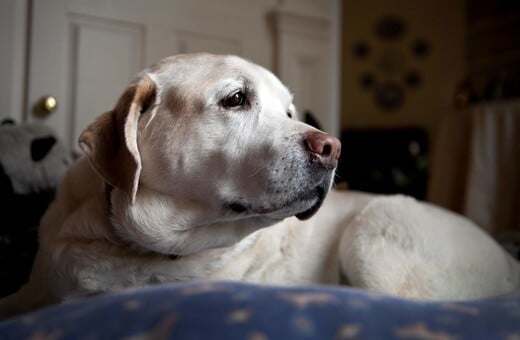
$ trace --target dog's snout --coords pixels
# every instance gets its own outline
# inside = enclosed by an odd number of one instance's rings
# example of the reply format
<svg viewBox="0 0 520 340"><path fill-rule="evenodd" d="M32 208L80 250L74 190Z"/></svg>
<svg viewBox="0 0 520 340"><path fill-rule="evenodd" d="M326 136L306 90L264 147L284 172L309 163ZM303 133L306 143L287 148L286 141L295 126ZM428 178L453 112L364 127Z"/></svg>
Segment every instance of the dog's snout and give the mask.
<svg viewBox="0 0 520 340"><path fill-rule="evenodd" d="M335 137L331 135L318 131L313 131L308 133L305 137L304 141L307 151L313 155L314 159L318 160L323 166L333 168L337 166L341 150L341 144L339 140Z"/></svg>

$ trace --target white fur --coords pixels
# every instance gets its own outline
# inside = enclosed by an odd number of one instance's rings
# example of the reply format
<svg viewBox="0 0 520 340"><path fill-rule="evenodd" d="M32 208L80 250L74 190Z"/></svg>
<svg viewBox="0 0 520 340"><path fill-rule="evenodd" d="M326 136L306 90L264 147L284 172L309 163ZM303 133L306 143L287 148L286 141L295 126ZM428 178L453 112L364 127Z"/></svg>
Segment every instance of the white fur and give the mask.
<svg viewBox="0 0 520 340"><path fill-rule="evenodd" d="M350 281L354 285L401 296L439 300L444 299L458 300L463 299L471 299L513 292L519 288L519 267L517 261L508 255L480 229L468 220L440 208L416 201L411 198L398 195L394 196L374 198L358 213L343 235L340 250L343 268Z"/></svg>
<svg viewBox="0 0 520 340"><path fill-rule="evenodd" d="M496 245L493 240L465 219L438 208L403 197L380 197L354 192L330 192L322 207L313 218L302 222L291 216L308 209L318 201L314 194L316 186L330 188L334 172L319 165L305 147L305 135L318 130L287 117L287 110L295 114L291 94L271 72L237 57L204 55L189 55L168 58L141 73L133 84L137 98L142 92L149 96L150 80L154 86L155 101L141 113L139 97L127 105L123 96L122 105L130 111L124 122L125 146L132 155L129 161L137 163L128 188L116 186L109 195L105 195L105 181L84 158L72 167L61 184L57 197L42 220L40 236L41 244L29 283L20 292L0 302L0 313L3 317L77 297L164 282L176 282L198 279L220 279L283 284L338 284L345 281L359 287L402 296L429 299L465 299L510 293L519 287L519 265ZM121 171L108 157L97 159L95 141L103 137L102 119L87 129L81 142L95 168L102 174L104 165ZM221 101L238 90L249 91L251 104L242 108L224 108ZM230 208L237 202L248 209L242 212ZM104 115L122 114L116 109ZM181 255L172 260L168 255Z"/></svg>

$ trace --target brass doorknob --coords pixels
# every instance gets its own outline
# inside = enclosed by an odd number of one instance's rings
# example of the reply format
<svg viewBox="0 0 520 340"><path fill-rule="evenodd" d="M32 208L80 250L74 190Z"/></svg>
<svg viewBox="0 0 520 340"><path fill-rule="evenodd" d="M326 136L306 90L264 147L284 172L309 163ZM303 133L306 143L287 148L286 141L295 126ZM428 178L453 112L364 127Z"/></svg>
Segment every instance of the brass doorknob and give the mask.
<svg viewBox="0 0 520 340"><path fill-rule="evenodd" d="M34 113L39 117L43 118L51 114L56 111L58 103L57 104L57 99L53 96L52 95L48 95L41 98L37 103L34 108Z"/></svg>

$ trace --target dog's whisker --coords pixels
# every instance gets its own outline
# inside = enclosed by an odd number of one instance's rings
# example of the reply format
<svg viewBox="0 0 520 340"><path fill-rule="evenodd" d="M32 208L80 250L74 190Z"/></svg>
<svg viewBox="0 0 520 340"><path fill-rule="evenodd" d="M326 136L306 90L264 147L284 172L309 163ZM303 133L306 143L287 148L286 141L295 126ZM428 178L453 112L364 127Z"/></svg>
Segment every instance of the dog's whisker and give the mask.
<svg viewBox="0 0 520 340"><path fill-rule="evenodd" d="M249 177L253 177L255 176L261 171L267 168L268 166L269 165L265 165L261 166L255 171L250 175L249 176Z"/></svg>

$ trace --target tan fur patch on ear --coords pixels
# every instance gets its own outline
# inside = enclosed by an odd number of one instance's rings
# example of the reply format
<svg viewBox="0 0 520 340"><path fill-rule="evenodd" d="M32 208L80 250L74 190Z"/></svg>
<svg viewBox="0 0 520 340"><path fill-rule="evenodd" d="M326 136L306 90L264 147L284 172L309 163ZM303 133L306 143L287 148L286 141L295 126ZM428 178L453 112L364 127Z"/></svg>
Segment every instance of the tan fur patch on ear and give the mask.
<svg viewBox="0 0 520 340"><path fill-rule="evenodd" d="M79 139L80 148L84 151L93 167L106 182L115 187L127 191L133 204L137 192L141 168L141 159L137 142L138 123L141 113L145 111L155 102L156 94L156 86L152 79L145 75L135 83L129 86L120 98L114 110L105 113L83 131Z"/></svg>

